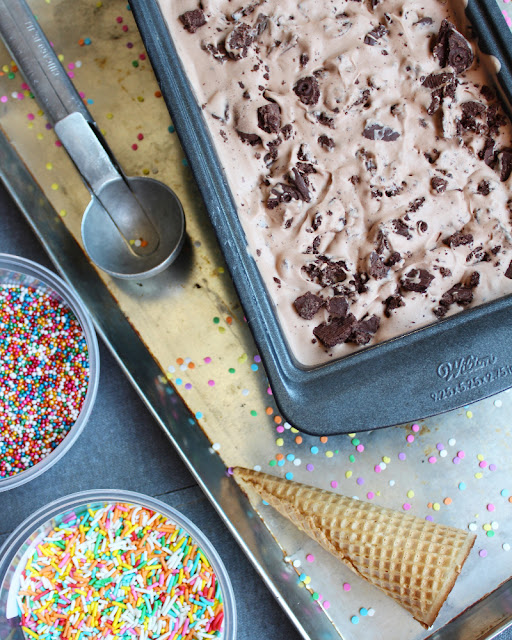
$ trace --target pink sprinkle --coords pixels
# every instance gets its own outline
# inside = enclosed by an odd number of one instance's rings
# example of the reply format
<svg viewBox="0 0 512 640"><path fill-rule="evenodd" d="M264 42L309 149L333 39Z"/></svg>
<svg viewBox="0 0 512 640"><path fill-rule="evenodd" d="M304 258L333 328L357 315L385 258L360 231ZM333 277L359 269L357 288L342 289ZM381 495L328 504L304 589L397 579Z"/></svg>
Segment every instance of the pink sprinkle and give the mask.
<svg viewBox="0 0 512 640"><path fill-rule="evenodd" d="M494 511L495 509L495 505L491 503L490 502L487 506L487 510L490 512Z"/></svg>
<svg viewBox="0 0 512 640"><path fill-rule="evenodd" d="M143 53L142 52L139 56L139 59L144 60L146 59L146 55Z"/></svg>
<svg viewBox="0 0 512 640"><path fill-rule="evenodd" d="M444 445L441 443L437 443L436 448L438 449L436 450L442 451L444 449Z"/></svg>
<svg viewBox="0 0 512 640"><path fill-rule="evenodd" d="M324 609L329 609L330 607L330 602L326 600L327 601L324 601L323 605Z"/></svg>
<svg viewBox="0 0 512 640"><path fill-rule="evenodd" d="M144 135L141 133L140 132L137 136L138 141L139 140L143 140L144 139Z"/></svg>
<svg viewBox="0 0 512 640"><path fill-rule="evenodd" d="M261 358L257 353L254 357L254 362L259 363L261 362Z"/></svg>
<svg viewBox="0 0 512 640"><path fill-rule="evenodd" d="M25 82L24 81L21 85L21 88L24 90L29 90L29 87L27 83Z"/></svg>
<svg viewBox="0 0 512 640"><path fill-rule="evenodd" d="M75 68L75 64L71 62L71 63L68 64L68 69L73 70Z"/></svg>
<svg viewBox="0 0 512 640"><path fill-rule="evenodd" d="M358 446L357 444L356 450L359 452L363 452L364 450L364 445L360 444Z"/></svg>
<svg viewBox="0 0 512 640"><path fill-rule="evenodd" d="M343 589L348 592L349 591L351 590L351 585L348 583L344 583L343 585Z"/></svg>
<svg viewBox="0 0 512 640"><path fill-rule="evenodd" d="M34 114L30 113L27 116L27 118L31 121L35 119L35 118Z"/></svg>
<svg viewBox="0 0 512 640"><path fill-rule="evenodd" d="M269 386L267 389L267 394L269 395L273 395L272 392L271 388Z"/></svg>
<svg viewBox="0 0 512 640"><path fill-rule="evenodd" d="M212 360L211 357L206 357L202 360L204 360L204 362L208 364L211 363Z"/></svg>
<svg viewBox="0 0 512 640"><path fill-rule="evenodd" d="M310 463L306 465L306 470L310 472L314 470L314 465Z"/></svg>
<svg viewBox="0 0 512 640"><path fill-rule="evenodd" d="M131 145L132 150L136 150L138 149L138 145L134 143L134 144Z"/></svg>
<svg viewBox="0 0 512 640"><path fill-rule="evenodd" d="M284 426L280 425L278 427L277 425L276 431L279 433L283 433L285 429L284 430Z"/></svg>
<svg viewBox="0 0 512 640"><path fill-rule="evenodd" d="M382 470L380 466L381 465L377 465L374 467L374 471L377 473L380 473Z"/></svg>
<svg viewBox="0 0 512 640"><path fill-rule="evenodd" d="M213 380L209 380L208 383L209 386L215 386L215 381Z"/></svg>
<svg viewBox="0 0 512 640"><path fill-rule="evenodd" d="M123 18L120 16L119 15L116 19L117 23L121 23L123 22Z"/></svg>
<svg viewBox="0 0 512 640"><path fill-rule="evenodd" d="M506 10L503 10L502 12L504 16L507 26L510 27L512 26L512 21L508 14Z"/></svg>
<svg viewBox="0 0 512 640"><path fill-rule="evenodd" d="M487 555L487 550L485 549L481 549L479 552L479 556L483 558L485 558Z"/></svg>
<svg viewBox="0 0 512 640"><path fill-rule="evenodd" d="M24 94L22 92L18 92L17 95L17 99L19 100L23 100L24 98Z"/></svg>
<svg viewBox="0 0 512 640"><path fill-rule="evenodd" d="M401 451L398 455L398 458L403 461L404 460L406 459L406 454L402 452Z"/></svg>
<svg viewBox="0 0 512 640"><path fill-rule="evenodd" d="M123 25L122 29L125 33L126 32L128 31L128 27L127 25Z"/></svg>
<svg viewBox="0 0 512 640"><path fill-rule="evenodd" d="M403 505L403 509L406 511L410 510L411 509L411 505L408 503L404 503Z"/></svg>
<svg viewBox="0 0 512 640"><path fill-rule="evenodd" d="M414 438L415 439L413 435L412 434L408 434L406 438L407 442L411 443L414 442Z"/></svg>
<svg viewBox="0 0 512 640"><path fill-rule="evenodd" d="M359 486L360 485L364 484L364 479L362 477L358 477L360 478L357 478L356 482Z"/></svg>
<svg viewBox="0 0 512 640"><path fill-rule="evenodd" d="M4 95L0 97L0 102L5 103L8 101L8 97Z"/></svg>
<svg viewBox="0 0 512 640"><path fill-rule="evenodd" d="M315 559L313 554L307 554L306 556L306 560L309 562L313 562L314 560Z"/></svg>
<svg viewBox="0 0 512 640"><path fill-rule="evenodd" d="M74 72L72 71L68 71L67 73L69 77L70 78L74 78L75 76L74 77Z"/></svg>
<svg viewBox="0 0 512 640"><path fill-rule="evenodd" d="M428 462L432 464L435 464L437 462L437 458L435 456L431 456L428 458Z"/></svg>
<svg viewBox="0 0 512 640"><path fill-rule="evenodd" d="M460 459L463 459L465 456L465 452L462 450L458 452L457 455Z"/></svg>
<svg viewBox="0 0 512 640"><path fill-rule="evenodd" d="M425 520L432 522L433 522L433 517L431 515L427 515L425 518Z"/></svg>
<svg viewBox="0 0 512 640"><path fill-rule="evenodd" d="M495 464L493 463L492 462L489 466L489 470L491 471L495 471L497 468Z"/></svg>
<svg viewBox="0 0 512 640"><path fill-rule="evenodd" d="M232 476L233 474L233 467L228 467L227 470L227 474L228 476ZM164 535L163 533L162 535Z"/></svg>
<svg viewBox="0 0 512 640"><path fill-rule="evenodd" d="M367 498L370 500L372 500L375 496L374 492L371 491L367 493Z"/></svg>
<svg viewBox="0 0 512 640"><path fill-rule="evenodd" d="M454 457L452 461L455 464L459 464L461 460L459 457Z"/></svg>
<svg viewBox="0 0 512 640"><path fill-rule="evenodd" d="M412 428L412 429L415 433L419 432L420 427L419 426L419 425L415 423L416 424L413 424L411 428Z"/></svg>
<svg viewBox="0 0 512 640"><path fill-rule="evenodd" d="M62 147L62 144L60 140L56 140L55 142L55 146L60 147Z"/></svg>
<svg viewBox="0 0 512 640"><path fill-rule="evenodd" d="M338 484L336 480L332 480L330 484L332 488L337 488L338 486Z"/></svg>
<svg viewBox="0 0 512 640"><path fill-rule="evenodd" d="M85 97L85 93L82 91L80 91L79 94L82 99L86 98Z"/></svg>
<svg viewBox="0 0 512 640"><path fill-rule="evenodd" d="M486 468L488 463L484 460L485 461L480 461L479 463L479 467L482 468Z"/></svg>

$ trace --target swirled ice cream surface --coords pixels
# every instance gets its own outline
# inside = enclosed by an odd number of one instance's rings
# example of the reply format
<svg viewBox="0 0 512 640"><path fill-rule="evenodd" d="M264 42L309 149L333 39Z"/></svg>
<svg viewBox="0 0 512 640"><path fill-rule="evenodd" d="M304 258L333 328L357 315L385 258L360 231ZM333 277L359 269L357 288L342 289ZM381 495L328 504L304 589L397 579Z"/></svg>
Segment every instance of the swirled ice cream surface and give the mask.
<svg viewBox="0 0 512 640"><path fill-rule="evenodd" d="M408 0L278 0L159 0L183 64L202 109L235 200L250 252L258 265L293 355L306 366L319 364L406 333L463 310L512 292L512 257L510 176L512 169L511 125L500 103L493 82L462 11L455 11L449 2Z"/></svg>

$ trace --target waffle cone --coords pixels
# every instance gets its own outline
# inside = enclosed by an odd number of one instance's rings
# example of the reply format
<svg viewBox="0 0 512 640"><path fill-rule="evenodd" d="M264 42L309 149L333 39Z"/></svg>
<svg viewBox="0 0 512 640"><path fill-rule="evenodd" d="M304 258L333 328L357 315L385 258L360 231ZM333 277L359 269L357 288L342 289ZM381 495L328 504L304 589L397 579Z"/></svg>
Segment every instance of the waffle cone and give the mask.
<svg viewBox="0 0 512 640"><path fill-rule="evenodd" d="M243 489L252 488L273 507L356 573L394 599L427 629L432 625L452 588L477 537L459 529L429 522L418 517L263 473L238 467L232 473Z"/></svg>

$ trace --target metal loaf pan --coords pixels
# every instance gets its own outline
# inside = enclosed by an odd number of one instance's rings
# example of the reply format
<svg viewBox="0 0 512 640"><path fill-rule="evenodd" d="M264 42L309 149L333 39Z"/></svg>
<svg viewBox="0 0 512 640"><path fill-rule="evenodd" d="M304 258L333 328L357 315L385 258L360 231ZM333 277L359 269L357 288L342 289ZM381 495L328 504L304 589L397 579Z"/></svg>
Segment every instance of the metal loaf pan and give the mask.
<svg viewBox="0 0 512 640"><path fill-rule="evenodd" d="M156 0L129 0L163 95L198 185L264 364L277 405L285 418L298 429L313 435L331 435L369 430L402 423L442 413L482 399L512 386L512 295L466 311L411 333L365 349L328 364L306 369L296 362L288 348L270 299L255 262L247 250L246 238L237 214L235 203L200 109ZM502 25L503 18L495 0L469 0L466 10L468 18L479 37L482 50L499 60L498 81L508 102L512 102L512 33Z"/></svg>

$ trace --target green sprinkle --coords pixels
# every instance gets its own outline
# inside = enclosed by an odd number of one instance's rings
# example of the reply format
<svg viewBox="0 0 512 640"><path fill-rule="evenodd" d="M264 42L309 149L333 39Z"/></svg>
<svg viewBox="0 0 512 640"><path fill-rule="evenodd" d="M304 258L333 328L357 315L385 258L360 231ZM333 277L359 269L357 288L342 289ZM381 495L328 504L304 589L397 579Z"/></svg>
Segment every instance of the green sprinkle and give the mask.
<svg viewBox="0 0 512 640"><path fill-rule="evenodd" d="M214 316L213 321L215 324L219 324L220 320L220 318L219 317L215 317Z"/></svg>
<svg viewBox="0 0 512 640"><path fill-rule="evenodd" d="M228 371L229 373L234 374L236 370L233 368L229 368Z"/></svg>
<svg viewBox="0 0 512 640"><path fill-rule="evenodd" d="M273 467L276 466L277 462L276 460L272 460L269 462L269 466Z"/></svg>
<svg viewBox="0 0 512 640"><path fill-rule="evenodd" d="M349 461L352 463L355 462L355 456L351 454L349 457Z"/></svg>

